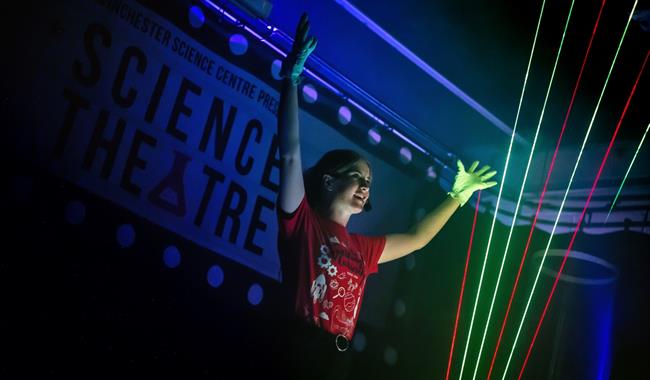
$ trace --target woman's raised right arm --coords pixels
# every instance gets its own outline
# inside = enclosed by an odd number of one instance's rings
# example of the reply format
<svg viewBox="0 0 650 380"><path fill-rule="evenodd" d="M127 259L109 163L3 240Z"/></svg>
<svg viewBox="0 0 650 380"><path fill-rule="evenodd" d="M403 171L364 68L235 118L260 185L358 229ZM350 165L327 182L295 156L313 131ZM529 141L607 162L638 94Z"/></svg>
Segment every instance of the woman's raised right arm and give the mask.
<svg viewBox="0 0 650 380"><path fill-rule="evenodd" d="M305 192L302 170L300 146L297 86L306 60L316 46L316 40L312 37L308 37L309 23L307 15L303 14L297 28L292 50L283 63L281 74L284 76L278 113L278 124L279 146L281 163L280 174L280 192L278 200L278 205L283 212L290 213L296 210L304 196Z"/></svg>
<svg viewBox="0 0 650 380"><path fill-rule="evenodd" d="M280 173L280 191L278 204L281 210L287 213L291 213L297 209L305 193L302 171L299 130L297 95L296 85L286 78L282 86L282 91L279 108L278 121L279 144L281 164Z"/></svg>

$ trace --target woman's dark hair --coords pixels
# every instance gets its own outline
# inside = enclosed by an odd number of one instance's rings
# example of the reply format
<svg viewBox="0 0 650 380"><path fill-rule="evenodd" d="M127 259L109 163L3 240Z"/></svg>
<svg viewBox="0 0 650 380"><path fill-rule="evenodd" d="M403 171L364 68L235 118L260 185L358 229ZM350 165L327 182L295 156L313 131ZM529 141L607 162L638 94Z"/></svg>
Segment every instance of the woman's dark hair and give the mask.
<svg viewBox="0 0 650 380"><path fill-rule="evenodd" d="M355 151L346 149L337 149L329 151L322 156L315 165L305 171L303 174L306 196L309 203L314 206L320 204L322 200L322 194L321 190L322 182L322 177L327 174L336 177L348 172L359 161L365 161L370 169L370 162L364 157ZM364 211L370 211L372 208L369 199L364 206Z"/></svg>

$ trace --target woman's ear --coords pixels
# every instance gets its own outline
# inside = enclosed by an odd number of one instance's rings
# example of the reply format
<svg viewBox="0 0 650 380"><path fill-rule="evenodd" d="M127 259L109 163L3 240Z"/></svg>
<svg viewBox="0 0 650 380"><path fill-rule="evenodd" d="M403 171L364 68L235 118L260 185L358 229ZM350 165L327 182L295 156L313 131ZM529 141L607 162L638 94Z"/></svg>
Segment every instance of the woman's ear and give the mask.
<svg viewBox="0 0 650 380"><path fill-rule="evenodd" d="M333 191L334 189L334 182L335 178L332 176L328 174L324 174L322 177L322 185L325 190L329 191Z"/></svg>

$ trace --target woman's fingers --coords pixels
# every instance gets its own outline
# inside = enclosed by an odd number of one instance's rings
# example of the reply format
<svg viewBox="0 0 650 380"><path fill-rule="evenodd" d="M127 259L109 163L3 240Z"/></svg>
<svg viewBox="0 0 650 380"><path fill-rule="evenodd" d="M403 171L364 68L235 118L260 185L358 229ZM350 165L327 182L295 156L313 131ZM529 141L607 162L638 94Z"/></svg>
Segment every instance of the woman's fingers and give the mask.
<svg viewBox="0 0 650 380"><path fill-rule="evenodd" d="M307 39L308 34L310 29L310 23L308 22L303 26L303 30L301 30L300 39L300 41L304 44Z"/></svg>
<svg viewBox="0 0 650 380"><path fill-rule="evenodd" d="M480 179L483 181L488 180L486 179L492 178L495 174L496 176L497 171L495 170L480 176Z"/></svg>
<svg viewBox="0 0 650 380"><path fill-rule="evenodd" d="M301 17L297 26L296 33L296 35L300 35L306 24L308 27L309 22L308 17L308 15L305 11L301 16Z"/></svg>
<svg viewBox="0 0 650 380"><path fill-rule="evenodd" d="M482 189L486 189L494 186L498 183L495 181L491 181L489 182L483 183L480 188Z"/></svg>
<svg viewBox="0 0 650 380"><path fill-rule="evenodd" d="M297 26L294 38L294 42L293 44L294 50L299 50L303 47L310 28L310 25L307 13L303 13Z"/></svg>
<svg viewBox="0 0 650 380"><path fill-rule="evenodd" d="M316 46L318 41L317 40L315 37L311 37L308 44L310 52L314 50Z"/></svg>
<svg viewBox="0 0 650 380"><path fill-rule="evenodd" d="M486 172L486 171L490 169L490 166L488 165L484 165L486 166L483 166L480 170L475 173L476 174L480 176L481 175Z"/></svg>
<svg viewBox="0 0 650 380"><path fill-rule="evenodd" d="M457 161L457 165L458 169L460 172L464 172L465 170L464 164L463 164L461 160L458 159Z"/></svg>

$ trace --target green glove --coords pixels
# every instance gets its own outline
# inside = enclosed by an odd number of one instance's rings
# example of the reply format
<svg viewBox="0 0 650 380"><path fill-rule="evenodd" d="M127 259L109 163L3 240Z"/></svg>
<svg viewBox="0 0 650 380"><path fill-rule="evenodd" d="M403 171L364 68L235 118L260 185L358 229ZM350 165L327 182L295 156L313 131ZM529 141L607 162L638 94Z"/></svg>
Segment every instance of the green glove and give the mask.
<svg viewBox="0 0 650 380"><path fill-rule="evenodd" d="M303 13L296 30L295 37L291 51L284 61L280 73L281 77L289 78L294 85L298 85L301 79L300 76L304 68L304 64L308 57L316 47L317 41L314 37L307 37L310 26L307 14Z"/></svg>
<svg viewBox="0 0 650 380"><path fill-rule="evenodd" d="M479 164L479 162L475 161L467 172L462 162L459 160L457 161L458 169L452 189L452 191L447 193L451 198L455 199L459 202L461 207L467 202L476 190L481 190L495 186L498 183L495 181L485 182L496 174L496 171L486 172L491 168L486 165L479 170L475 171Z"/></svg>

